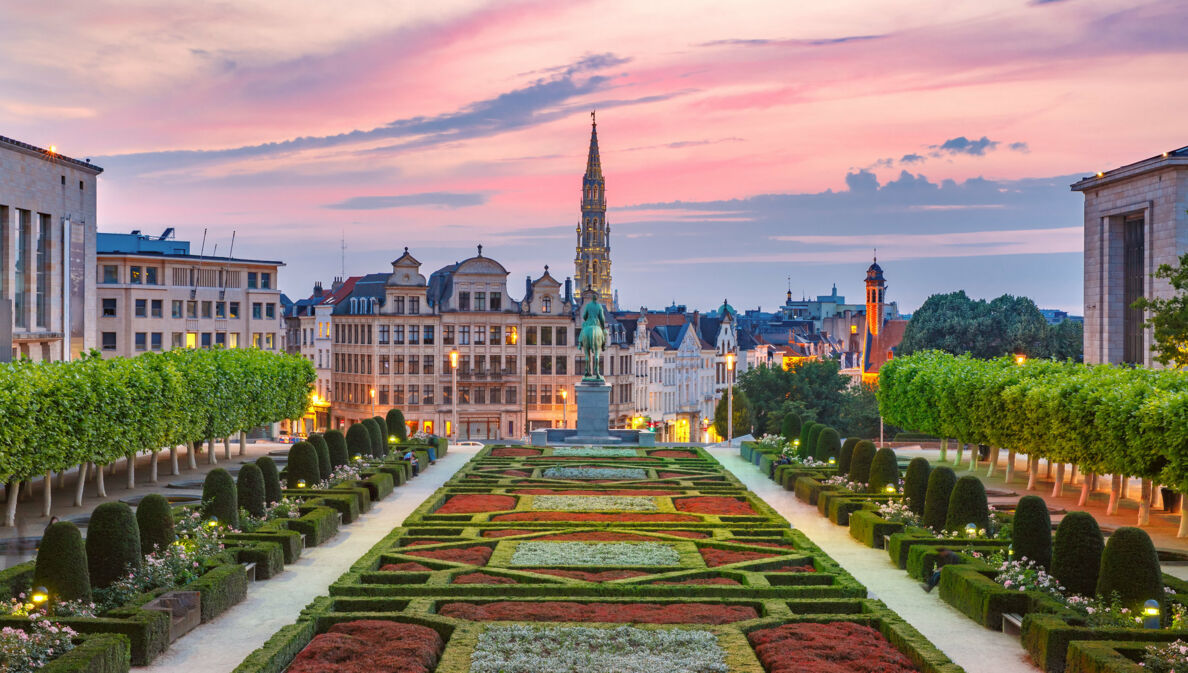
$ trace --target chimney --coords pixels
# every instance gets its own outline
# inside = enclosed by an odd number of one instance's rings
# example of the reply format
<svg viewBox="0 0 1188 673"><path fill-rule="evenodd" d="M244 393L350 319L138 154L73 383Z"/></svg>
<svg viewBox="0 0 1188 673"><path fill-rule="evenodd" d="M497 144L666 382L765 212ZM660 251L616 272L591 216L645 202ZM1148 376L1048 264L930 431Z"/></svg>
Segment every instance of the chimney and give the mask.
<svg viewBox="0 0 1188 673"><path fill-rule="evenodd" d="M332 293L336 292L343 286L344 282L344 278L341 276L336 276L333 280L331 288Z"/></svg>
<svg viewBox="0 0 1188 673"><path fill-rule="evenodd" d="M696 333L700 336L700 314L699 310L694 310L692 317L692 324L694 329Z"/></svg>
<svg viewBox="0 0 1188 673"><path fill-rule="evenodd" d="M525 293L525 298L531 297L532 291L532 283L531 276L527 274L526 278Z"/></svg>
<svg viewBox="0 0 1188 673"><path fill-rule="evenodd" d="M572 279L567 276L565 283L565 301L571 303L572 303L573 299L573 294Z"/></svg>
<svg viewBox="0 0 1188 673"><path fill-rule="evenodd" d="M316 298L321 298L324 293L323 287L321 281L315 281L313 289L313 296Z"/></svg>

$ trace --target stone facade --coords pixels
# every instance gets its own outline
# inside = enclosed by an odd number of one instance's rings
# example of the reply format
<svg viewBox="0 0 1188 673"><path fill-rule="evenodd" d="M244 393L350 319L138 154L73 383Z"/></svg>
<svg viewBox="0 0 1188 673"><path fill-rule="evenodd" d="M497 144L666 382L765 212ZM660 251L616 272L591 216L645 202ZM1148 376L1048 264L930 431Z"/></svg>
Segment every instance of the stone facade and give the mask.
<svg viewBox="0 0 1188 673"><path fill-rule="evenodd" d="M1141 295L1147 297L1170 297L1173 293L1167 282L1150 276L1162 264L1177 265L1179 256L1188 251L1188 147L1085 178L1072 185L1071 189L1084 194L1084 355L1086 364L1131 362L1148 366L1157 366L1151 358L1151 330L1137 327L1146 316L1127 308L1126 293L1126 228L1132 227L1132 235L1141 231L1143 248L1134 250L1132 277L1137 282L1141 274ZM1131 348L1126 348L1127 325L1133 337Z"/></svg>
<svg viewBox="0 0 1188 673"><path fill-rule="evenodd" d="M0 330L6 342L11 334L11 357L27 357L35 361L70 359L96 346L96 306L94 285L90 280L95 274L97 177L102 168L57 153L55 148L43 149L0 136L0 270L0 301L10 309L11 318ZM0 359L8 360L7 343L3 344Z"/></svg>

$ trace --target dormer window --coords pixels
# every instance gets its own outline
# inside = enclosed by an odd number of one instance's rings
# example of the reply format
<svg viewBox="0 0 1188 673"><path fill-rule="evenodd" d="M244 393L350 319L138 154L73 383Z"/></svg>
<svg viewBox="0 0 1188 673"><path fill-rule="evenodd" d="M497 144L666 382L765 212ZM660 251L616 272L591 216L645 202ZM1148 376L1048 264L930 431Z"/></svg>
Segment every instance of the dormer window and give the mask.
<svg viewBox="0 0 1188 673"><path fill-rule="evenodd" d="M547 313L551 313L551 297L545 296L542 300L542 312Z"/></svg>

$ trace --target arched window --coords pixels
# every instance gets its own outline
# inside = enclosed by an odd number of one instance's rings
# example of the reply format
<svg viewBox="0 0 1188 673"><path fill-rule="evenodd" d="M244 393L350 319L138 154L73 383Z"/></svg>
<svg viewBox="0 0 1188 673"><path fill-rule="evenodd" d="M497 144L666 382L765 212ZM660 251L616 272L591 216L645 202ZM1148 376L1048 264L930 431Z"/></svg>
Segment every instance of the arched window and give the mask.
<svg viewBox="0 0 1188 673"><path fill-rule="evenodd" d="M350 314L357 314L357 298L352 297L350 307Z"/></svg>

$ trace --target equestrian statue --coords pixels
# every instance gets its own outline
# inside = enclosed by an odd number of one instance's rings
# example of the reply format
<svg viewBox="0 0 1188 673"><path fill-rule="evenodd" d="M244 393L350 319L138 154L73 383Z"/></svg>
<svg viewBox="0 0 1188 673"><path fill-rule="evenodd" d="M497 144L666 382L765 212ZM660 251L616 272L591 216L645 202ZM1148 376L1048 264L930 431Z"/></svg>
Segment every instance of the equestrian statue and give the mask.
<svg viewBox="0 0 1188 673"><path fill-rule="evenodd" d="M606 315L605 309L598 301L598 295L588 288L585 294L589 297L581 309L582 326L579 336L579 345L585 357L585 369L583 381L593 381L600 382L604 381L601 369L601 356L607 342Z"/></svg>

